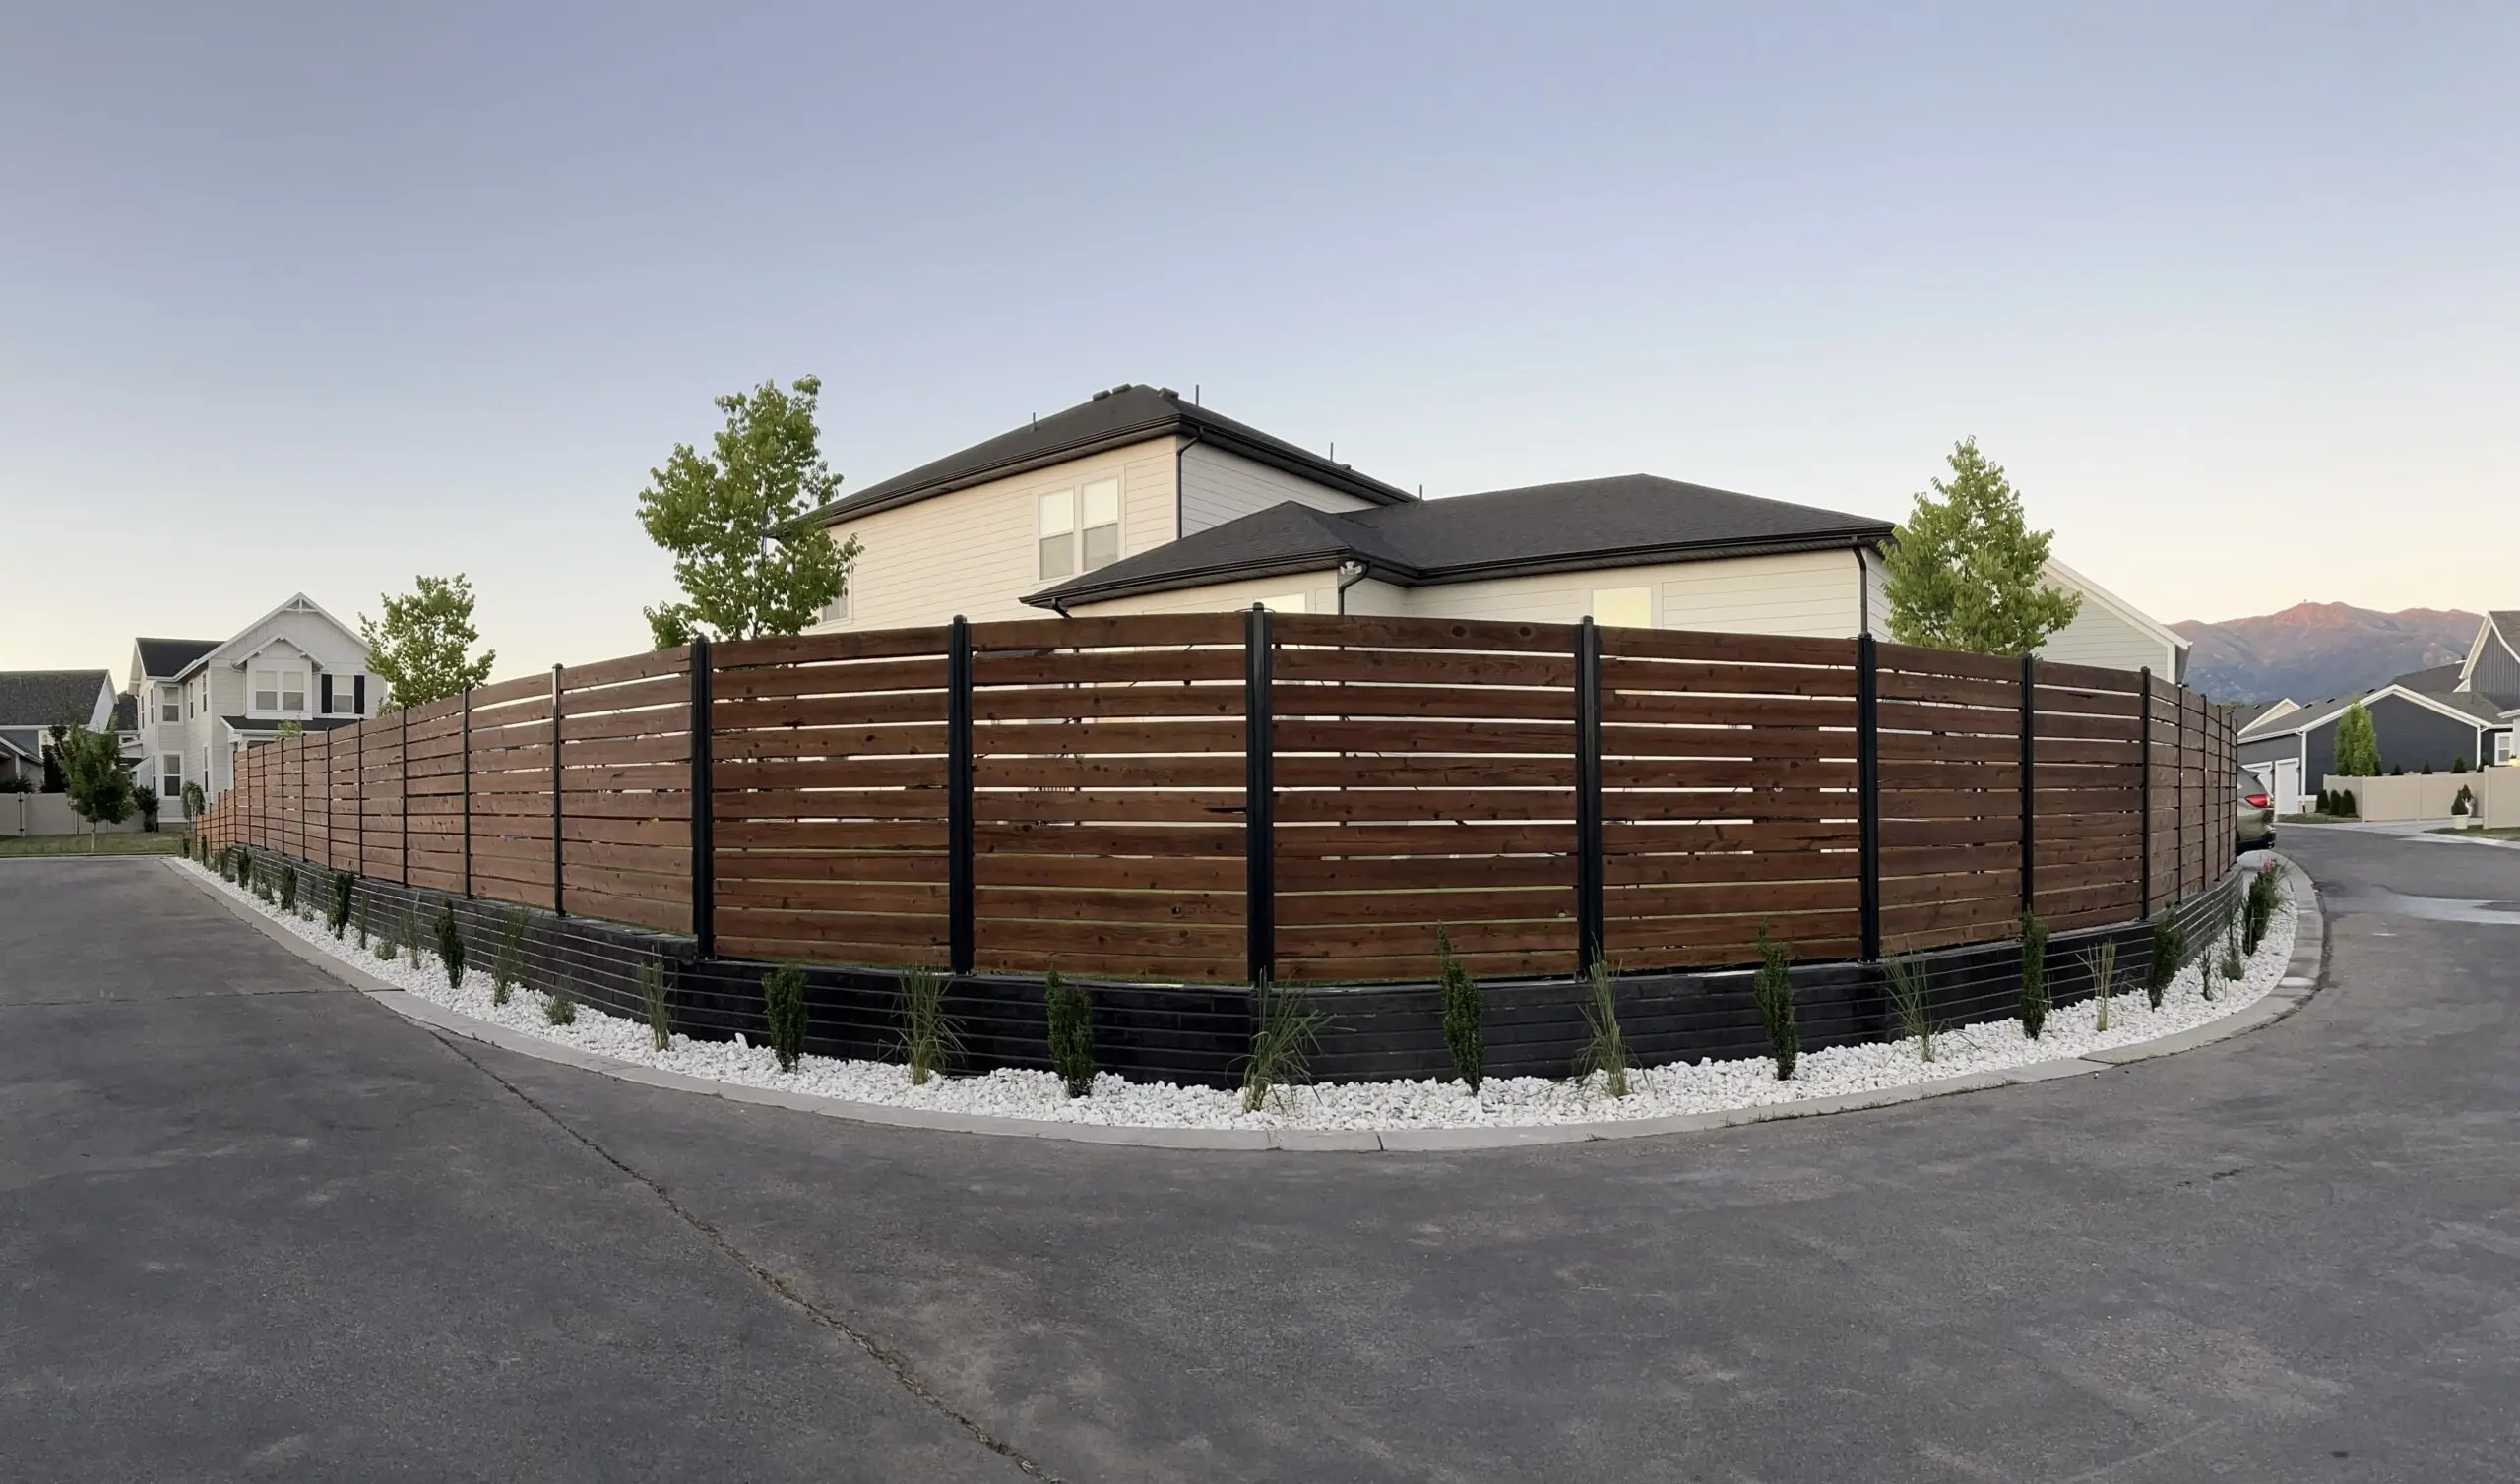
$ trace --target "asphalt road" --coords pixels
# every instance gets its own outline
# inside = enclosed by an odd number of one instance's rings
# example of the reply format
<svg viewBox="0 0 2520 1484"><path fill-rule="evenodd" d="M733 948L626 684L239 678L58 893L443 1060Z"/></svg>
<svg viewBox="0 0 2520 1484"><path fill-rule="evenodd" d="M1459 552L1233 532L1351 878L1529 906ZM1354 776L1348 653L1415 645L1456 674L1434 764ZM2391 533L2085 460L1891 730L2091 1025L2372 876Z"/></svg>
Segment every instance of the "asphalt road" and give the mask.
<svg viewBox="0 0 2520 1484"><path fill-rule="evenodd" d="M1443 1156L1188 1153L889 1130L646 1088L431 1034L326 979L147 860L0 862L0 1477L723 1479L1418 1480L2506 1480L2520 1463L2520 851L2292 829L2284 843L2326 886L2330 984L2297 1016L2241 1039L2106 1074L1868 1112L1672 1138Z"/></svg>

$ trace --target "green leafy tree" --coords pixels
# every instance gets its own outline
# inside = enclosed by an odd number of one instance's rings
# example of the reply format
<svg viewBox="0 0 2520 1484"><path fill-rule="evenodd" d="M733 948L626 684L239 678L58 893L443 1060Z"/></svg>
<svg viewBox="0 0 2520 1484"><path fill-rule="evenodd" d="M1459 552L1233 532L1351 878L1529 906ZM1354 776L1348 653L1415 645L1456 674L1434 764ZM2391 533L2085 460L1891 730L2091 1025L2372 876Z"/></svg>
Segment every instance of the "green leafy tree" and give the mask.
<svg viewBox="0 0 2520 1484"><path fill-rule="evenodd" d="M1885 556L1892 636L1903 644L1996 654L2026 654L2073 620L2081 605L2080 594L2055 590L2044 582L2053 532L2028 530L2022 503L2001 468L1984 458L1973 438L1960 441L1949 457L1950 478L1931 481L1931 493L1918 493L1908 523L1898 527Z"/></svg>
<svg viewBox="0 0 2520 1484"><path fill-rule="evenodd" d="M474 660L468 653L479 636L472 622L475 597L465 574L450 579L418 576L411 594L383 596L384 617L381 623L360 615L361 637L368 649L368 670L391 684L390 706L400 708L419 705L487 683L496 652L487 650Z"/></svg>
<svg viewBox="0 0 2520 1484"><path fill-rule="evenodd" d="M767 381L748 395L730 394L714 399L726 420L709 456L679 443L640 496L640 522L651 539L673 555L673 571L684 599L645 609L658 648L670 648L703 634L721 640L800 633L847 589L848 568L860 549L854 537L841 545L802 518L832 498L841 482L820 457L815 412L820 380L807 376L786 391Z"/></svg>
<svg viewBox="0 0 2520 1484"><path fill-rule="evenodd" d="M2352 777L2378 776L2382 764L2373 723L2369 713L2358 698L2349 705L2336 729L2336 767L2339 773Z"/></svg>
<svg viewBox="0 0 2520 1484"><path fill-rule="evenodd" d="M118 824L130 817L138 803L130 763L122 757L120 740L110 731L93 732L75 725L62 730L54 750L63 783L63 790L74 813L91 824L90 851L94 851L96 835L102 823Z"/></svg>

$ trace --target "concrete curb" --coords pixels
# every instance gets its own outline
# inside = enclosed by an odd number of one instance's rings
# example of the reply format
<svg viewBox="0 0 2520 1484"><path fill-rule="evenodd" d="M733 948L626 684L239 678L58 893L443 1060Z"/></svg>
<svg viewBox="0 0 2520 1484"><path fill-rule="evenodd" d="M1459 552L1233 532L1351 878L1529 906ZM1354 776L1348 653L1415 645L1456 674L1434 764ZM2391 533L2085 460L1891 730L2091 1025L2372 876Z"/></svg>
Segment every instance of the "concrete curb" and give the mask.
<svg viewBox="0 0 2520 1484"><path fill-rule="evenodd" d="M1498 1128L1430 1128L1376 1131L1198 1129L1093 1125L892 1107L725 1082L623 1063L508 1030L410 994L316 949L168 859L166 868L288 950L418 1025L523 1055L645 1085L882 1126L1092 1144L1190 1149L1313 1152L1450 1152L1643 1138L1842 1113L2095 1074L2210 1044L2268 1025L2294 1013L2322 984L2326 934L2315 883L2288 858L2280 855L2297 909L2296 942L2287 973L2276 988L2242 1011L2192 1029L2139 1044L2005 1070L1976 1073L1900 1086L1777 1104L1638 1119Z"/></svg>

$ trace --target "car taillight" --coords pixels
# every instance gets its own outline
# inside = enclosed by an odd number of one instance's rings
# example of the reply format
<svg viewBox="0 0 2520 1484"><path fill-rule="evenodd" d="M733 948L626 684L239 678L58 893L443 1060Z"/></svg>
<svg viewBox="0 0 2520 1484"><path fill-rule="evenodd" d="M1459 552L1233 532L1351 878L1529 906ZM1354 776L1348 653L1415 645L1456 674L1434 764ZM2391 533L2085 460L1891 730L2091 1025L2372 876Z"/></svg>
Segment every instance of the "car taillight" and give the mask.
<svg viewBox="0 0 2520 1484"><path fill-rule="evenodd" d="M2254 809L2262 809L2271 807L2271 796L2263 791L2245 795L2245 801L2248 806Z"/></svg>

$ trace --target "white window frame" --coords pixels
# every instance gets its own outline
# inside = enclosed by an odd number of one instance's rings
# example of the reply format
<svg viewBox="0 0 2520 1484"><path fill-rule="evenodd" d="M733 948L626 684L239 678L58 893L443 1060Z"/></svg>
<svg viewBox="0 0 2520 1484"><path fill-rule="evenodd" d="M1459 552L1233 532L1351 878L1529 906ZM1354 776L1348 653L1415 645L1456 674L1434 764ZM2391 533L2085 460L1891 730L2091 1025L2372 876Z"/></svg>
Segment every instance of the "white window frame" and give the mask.
<svg viewBox="0 0 2520 1484"><path fill-rule="evenodd" d="M1655 587L1643 586L1594 589L1591 594L1589 612L1598 625L1642 628L1655 628ZM1641 622L1631 622L1627 614L1631 603L1641 615ZM1605 614L1606 601L1611 612Z"/></svg>
<svg viewBox="0 0 2520 1484"><path fill-rule="evenodd" d="M306 712L309 696L309 670L303 666L290 666L280 669L280 711L289 714L302 714ZM292 681L294 685L294 701L290 701Z"/></svg>
<svg viewBox="0 0 2520 1484"><path fill-rule="evenodd" d="M826 623L849 621L852 615L852 599L855 587L855 574L851 572L848 581L839 594L821 610L819 621Z"/></svg>
<svg viewBox="0 0 2520 1484"><path fill-rule="evenodd" d="M2513 755L2514 743L2514 732L2505 730L2494 734L2493 757L2495 767L2510 764Z"/></svg>
<svg viewBox="0 0 2520 1484"><path fill-rule="evenodd" d="M184 710L178 686L160 686L158 701L160 725L180 722L184 717Z"/></svg>
<svg viewBox="0 0 2520 1484"><path fill-rule="evenodd" d="M169 801L180 800L183 781L182 770L183 760L180 752L160 754L160 773L161 798Z"/></svg>
<svg viewBox="0 0 2520 1484"><path fill-rule="evenodd" d="M1079 572L1092 571L1118 561L1122 554L1123 492L1120 477L1114 476L1086 482L1078 489L1076 511L1076 568ZM1098 560L1094 551L1096 532L1109 530L1107 553ZM1108 520L1096 520L1096 503L1106 495L1108 500Z"/></svg>
<svg viewBox="0 0 2520 1484"><path fill-rule="evenodd" d="M249 700L251 712L261 714L278 713L281 691L278 668L250 667L249 672ZM270 682L269 689L264 688L267 677Z"/></svg>
<svg viewBox="0 0 2520 1484"><path fill-rule="evenodd" d="M1076 575L1077 491L1073 488L1041 491L1035 497L1037 580L1055 581ZM1055 568L1052 558L1054 550L1057 554Z"/></svg>

